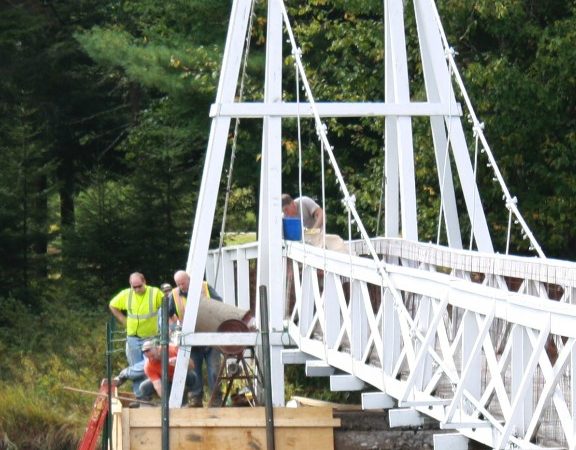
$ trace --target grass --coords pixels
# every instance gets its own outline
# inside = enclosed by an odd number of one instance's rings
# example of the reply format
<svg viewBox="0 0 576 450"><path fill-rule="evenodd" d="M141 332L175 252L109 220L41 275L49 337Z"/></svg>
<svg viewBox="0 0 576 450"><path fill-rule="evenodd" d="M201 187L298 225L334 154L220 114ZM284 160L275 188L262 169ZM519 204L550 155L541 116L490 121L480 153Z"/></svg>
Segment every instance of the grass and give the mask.
<svg viewBox="0 0 576 450"><path fill-rule="evenodd" d="M33 386L27 386L12 384L6 384L0 390L0 402L2 406L0 413L0 423L6 437L20 450L65 450L77 448L80 438L81 430L77 407L75 413L67 413L55 407L53 399L40 394Z"/></svg>
<svg viewBox="0 0 576 450"><path fill-rule="evenodd" d="M229 246L239 245L257 241L256 240L256 232L230 232L226 234L224 240L224 245Z"/></svg>
<svg viewBox="0 0 576 450"><path fill-rule="evenodd" d="M76 449L83 434L95 397L65 391L62 387L69 386L94 391L98 389L105 367L105 326L108 315L79 306L80 301L73 306L65 305L59 300L50 299L49 294L45 293L44 301L34 308L28 308L15 299L0 299L3 307L0 311L0 351L2 357L2 368L0 375L0 448L10 447L9 441L19 450L59 450Z"/></svg>

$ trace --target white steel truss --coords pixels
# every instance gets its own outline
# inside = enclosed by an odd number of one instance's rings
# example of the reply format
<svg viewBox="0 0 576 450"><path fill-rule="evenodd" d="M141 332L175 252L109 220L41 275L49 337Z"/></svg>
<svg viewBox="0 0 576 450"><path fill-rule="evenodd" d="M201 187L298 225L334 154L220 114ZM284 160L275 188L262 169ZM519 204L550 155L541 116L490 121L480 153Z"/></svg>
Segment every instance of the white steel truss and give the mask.
<svg viewBox="0 0 576 450"><path fill-rule="evenodd" d="M284 364L303 363L309 374L330 376L332 390L374 389L362 395L364 407L407 407L438 420L441 426L458 430L462 435L497 448L576 447L576 389L571 385L576 364L573 293L576 285L576 267L571 263L494 255L461 119L464 113L452 86L452 76L462 88L433 0L384 0L385 101L368 103L316 103L309 93L307 103L297 104L282 101L282 23L291 36L294 57L306 85L306 78L282 0L268 0L265 83L262 102L240 103L235 101L244 42L253 0L234 0L216 99L211 109L212 124L203 175L186 270L191 275L190 292L199 292L204 274L223 294L225 301L244 309L250 305L250 261L257 258L257 285L268 288L273 401L276 406L284 404ZM386 146L385 238L354 242L354 256L327 252L298 243L281 240L282 119L286 117L314 117L324 145L321 117L355 117L384 115ZM263 122L258 243L209 254L208 248L231 118L260 118ZM415 182L412 116L429 116L442 201L441 208L449 248L418 243L418 215ZM198 307L187 307L170 402L172 408L181 404L190 345L257 345L259 333L194 333ZM405 6L411 3L414 7L427 101L413 102L410 97L404 24ZM516 207L516 199L508 192L464 90L461 94L473 123L474 134L481 143L504 194L505 205L541 257L542 252ZM460 220L467 215L477 252L463 250ZM458 176L466 212L458 212L454 176ZM347 207L355 213L351 195L342 187ZM418 419L398 410L397 421ZM221 277L214 280L217 263Z"/></svg>
<svg viewBox="0 0 576 450"><path fill-rule="evenodd" d="M389 278L387 285L378 274L377 265L368 255L365 242L353 243L357 257L327 251L286 240L284 247L284 269L293 274L284 292L285 318L283 331L274 335L284 346L283 359L284 364L306 364L308 374L330 376L332 390L363 390L363 408L409 408L438 420L442 428L453 429L465 436L495 448L576 448L576 385L573 381L576 368L576 264L557 260L488 254L396 239L376 238L371 243L385 263ZM211 281L220 256L235 276L220 284L218 288L226 291L226 283L234 286L250 260L256 259L256 244L224 249L223 255L212 251L206 273ZM258 343L258 335L248 333L243 342ZM393 288L401 292L401 303L389 292ZM189 337L188 342L207 342Z"/></svg>

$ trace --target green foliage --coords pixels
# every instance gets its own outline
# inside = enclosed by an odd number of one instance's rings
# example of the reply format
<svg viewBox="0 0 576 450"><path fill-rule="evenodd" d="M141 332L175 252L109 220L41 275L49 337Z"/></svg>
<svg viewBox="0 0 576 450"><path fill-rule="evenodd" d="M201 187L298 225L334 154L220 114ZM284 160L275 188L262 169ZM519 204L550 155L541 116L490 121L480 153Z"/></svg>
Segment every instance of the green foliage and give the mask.
<svg viewBox="0 0 576 450"><path fill-rule="evenodd" d="M329 377L322 377L312 378L306 377L303 365L290 365L285 367L285 397L287 400L294 396L301 396L326 401L338 403L342 403L359 404L361 400L361 392L336 392L330 391Z"/></svg>
<svg viewBox="0 0 576 450"><path fill-rule="evenodd" d="M0 282L8 292L28 288L32 278L45 273L46 259L46 243L48 231L46 211L41 205L45 202L48 191L46 180L53 167L47 160L47 154L40 141L40 131L32 126L37 111L29 109L24 103L11 109L3 108L8 114L1 131L4 138L0 146L0 157L3 161L3 175L0 179L0 241Z"/></svg>
<svg viewBox="0 0 576 450"><path fill-rule="evenodd" d="M290 8L290 12L298 44L302 49L307 76L311 83L316 101L376 101L383 98L383 25L380 17L382 4L377 2L366 2L363 9L357 3L320 1ZM326 119L330 142L333 146L341 170L351 193L356 196L356 206L368 229L375 232L382 179L383 145L383 122L379 119ZM303 193L322 203L321 175L322 169L320 147L312 120L303 120L302 125ZM348 236L347 217L340 201L342 195L338 188L332 168L326 163L325 209L328 217L327 223L329 231ZM294 125L294 132L288 127L283 165L284 174L283 189L295 196L299 195L297 138ZM287 71L286 84L294 86L294 76ZM294 88L290 88L286 95L291 101L295 98ZM357 231L353 229L353 238L358 237Z"/></svg>
<svg viewBox="0 0 576 450"><path fill-rule="evenodd" d="M31 307L12 297L0 298L0 350L2 354L2 364L0 396L0 424L7 436L21 449L54 450L76 448L95 398L64 390L65 386L95 391L104 373L105 339L105 325L108 315L100 311L91 311L76 292L57 283L30 293L40 299Z"/></svg>
<svg viewBox="0 0 576 450"><path fill-rule="evenodd" d="M219 53L216 48L208 49L202 46L198 47L183 47L169 46L160 43L150 42L145 38L140 42L128 33L120 30L112 29L103 29L96 27L89 32L75 35L79 41L94 60L104 65L121 67L129 78L136 80L145 87L158 89L163 92L178 95L189 94L194 92L212 96L218 78L219 60Z"/></svg>
<svg viewBox="0 0 576 450"><path fill-rule="evenodd" d="M55 411L54 406L46 401L46 397L38 394L32 386L28 387L9 385L5 385L0 388L0 401L2 405L0 412L0 421L1 427L10 441L22 450L69 450L78 446L80 439L80 423L68 417L64 411Z"/></svg>

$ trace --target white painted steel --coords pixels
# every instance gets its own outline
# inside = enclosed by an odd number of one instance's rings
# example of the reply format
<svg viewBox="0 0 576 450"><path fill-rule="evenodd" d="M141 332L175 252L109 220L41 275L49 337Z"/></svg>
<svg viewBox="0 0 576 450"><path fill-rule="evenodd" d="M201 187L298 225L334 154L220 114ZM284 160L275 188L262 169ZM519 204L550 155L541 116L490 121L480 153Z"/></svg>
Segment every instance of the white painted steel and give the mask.
<svg viewBox="0 0 576 450"><path fill-rule="evenodd" d="M364 381L360 379L353 375L331 375L330 378L330 389L333 391L357 391L362 390L365 386Z"/></svg>
<svg viewBox="0 0 576 450"><path fill-rule="evenodd" d="M425 420L423 416L418 412L412 409L390 409L389 412L389 419L390 427L418 427L423 425Z"/></svg>
<svg viewBox="0 0 576 450"><path fill-rule="evenodd" d="M384 409L389 409L394 407L397 401L392 397L384 393L380 392L364 392L361 394L362 408L363 410Z"/></svg>
<svg viewBox="0 0 576 450"><path fill-rule="evenodd" d="M448 104L437 102L410 102L393 104L369 102L357 103L353 102L337 103L326 103L318 102L316 105L318 114L322 117L368 117L391 116L405 116L409 117L418 116L462 116L462 108L458 103ZM212 104L210 111L210 117L251 118L263 118L269 116L292 118L298 117L305 118L314 118L314 112L312 106L307 102L295 103L284 102L272 104L253 102L245 102L229 104Z"/></svg>
<svg viewBox="0 0 576 450"><path fill-rule="evenodd" d="M432 100L441 99L449 104L455 100L451 79L446 61L446 55L450 53L448 49L444 49L438 25L434 21L435 5L429 1L415 1L414 5L423 64L427 93ZM448 133L447 137L451 145L452 153L458 172L469 216L473 227L475 240L478 250L488 252L493 252L492 243L473 171L461 121L445 116L445 126ZM454 239L453 233L459 232L457 225L452 194L451 177L441 172L449 167L445 162L447 146L440 137L439 124L433 122L437 162L442 190L449 188L449 192L442 192L442 200L445 205L445 216L449 225L450 235ZM455 247L459 245L450 245Z"/></svg>
<svg viewBox="0 0 576 450"><path fill-rule="evenodd" d="M326 362L318 360L309 360L305 362L305 373L307 377L323 377L328 376L334 374L335 370L332 366L328 365Z"/></svg>
<svg viewBox="0 0 576 450"><path fill-rule="evenodd" d="M469 439L459 434L453 433L447 433L445 434L435 434L433 437L434 450L468 450Z"/></svg>
<svg viewBox="0 0 576 450"><path fill-rule="evenodd" d="M350 257L293 242L285 242L285 261L294 268L294 298L284 297L287 306L285 331L276 335L286 347L297 344L298 349L283 350L284 364L303 363L315 359L309 366L332 367L363 383L369 389L439 421L442 428L457 430L464 436L496 448L516 445L520 448L574 447L573 374L576 358L576 307L570 294L576 286L576 264L564 261L482 253L396 239L377 238L371 243L384 261L393 260L395 264L386 264L389 281L401 292L402 306L394 303L372 259L361 256ZM223 249L241 260L255 258L249 247ZM365 242L354 242L357 255L365 254ZM321 322L336 324L329 339ZM338 388L345 388L344 378L337 378ZM382 354L375 348L382 335ZM541 297L549 291L557 301ZM430 367L430 372L422 371L427 363Z"/></svg>
<svg viewBox="0 0 576 450"><path fill-rule="evenodd" d="M455 429L464 436L497 448L541 448L555 445L576 449L576 390L574 386L576 324L576 265L568 262L496 255L493 250L460 118L463 112L450 85L450 70L462 90L462 84L432 0L414 0L427 101L411 103L404 31L404 6L412 3L401 0L384 0L385 76L384 103L338 105L315 103L282 0L269 0L264 102L255 104L234 102L251 0L234 0L233 5L209 141L189 255L187 269L191 276L190 292L199 291L203 274L223 293L225 302L244 308L259 304L250 281L255 274L250 262L257 258L257 284L268 287L272 352L272 388L274 405L283 405L284 373L282 364L306 363L311 371L338 372L330 377L332 389L369 389L378 391L365 404L397 404L411 409L390 411L393 420L420 423L424 414L439 421L442 428ZM303 117L313 117L317 131L334 169L347 206L364 240L351 243L355 256L330 252L281 239L281 118L294 116L299 108ZM219 182L231 117L263 118L262 163L260 194L259 243L229 248L206 255ZM355 208L354 197L346 187L320 117L351 117L361 113L367 116L385 116L386 193L385 238L370 239ZM443 216L450 248L418 242L412 116L429 115L442 195ZM206 343L260 345L256 333L194 334L197 309L189 306L186 312L170 406L180 405L189 346ZM309 101L300 105L282 103L282 18L293 49L293 56ZM496 176L503 188L506 205L514 214L538 253L543 255L504 184L465 91L461 93ZM452 169L459 178L469 220L473 228L477 252L463 250ZM289 282L294 287L292 295L285 288Z"/></svg>
<svg viewBox="0 0 576 450"><path fill-rule="evenodd" d="M270 332L281 331L283 327L283 309L281 281L277 277L279 267L282 267L282 250L281 246L282 214L281 196L282 192L282 117L264 117L263 122L262 152L260 186L260 205L258 231L259 239L256 304L257 322L260 323L260 286L265 286L269 321L268 328ZM269 104L281 103L282 99L282 15L280 0L268 0L266 47L266 58L264 96L264 103ZM271 344L270 349L270 366L272 380L276 380L271 385L273 405L278 406L284 405L284 369L281 356L282 347Z"/></svg>
<svg viewBox="0 0 576 450"><path fill-rule="evenodd" d="M412 127L411 118L402 116L386 122L386 129L393 128L389 131L394 145L389 145L386 141L386 152L394 152L397 156L398 179L399 183L401 231L403 237L413 240L418 240L414 163L414 152L412 138ZM387 73L391 77L386 77L386 102L403 104L410 101L404 25L404 8L402 0L386 2L385 17L385 34L388 42L386 55Z"/></svg>
<svg viewBox="0 0 576 450"><path fill-rule="evenodd" d="M322 255L322 251L293 244L287 245L287 256L301 264L300 271L323 270L324 279L337 276L352 285L352 291L343 301L319 296L324 301L341 305L337 316L325 318L329 322L343 315L339 341L330 347L299 332L298 316L294 316L289 326L290 333L301 350L319 357L325 354L328 363L371 384L399 401L441 421L444 428L456 428L466 436L496 447L515 443L522 448L535 445L529 441L535 437L541 444L549 442L546 437L549 417L557 414L566 442L572 442L572 419L568 401L573 395L573 387L566 370L576 334L576 315L576 305L540 298L542 291L537 288L535 296L488 286L480 281L493 277L515 277L519 287L528 281L539 284L541 279L567 282L555 289L572 290L576 265L565 262L516 257L490 256L492 263L488 265L488 254L396 240L380 239L374 242L376 248L392 250L384 259L401 254L404 258L399 265L386 265L391 284L401 291L406 308L386 308L386 297L380 294L382 283L376 273L376 265L368 259L355 257L352 265L346 265L339 255ZM378 337L374 330L393 321L399 322L400 349L396 357L385 364L377 351L367 349ZM369 327L370 338L355 342L348 338L360 324L345 319L347 315L363 315L368 323L379 317L380 327ZM362 304L363 311L355 311L354 285L365 284L371 300ZM546 352L545 345L550 334L560 353L555 366ZM422 370L430 360L432 372L423 374ZM313 257L316 251L323 262L317 265ZM537 274L536 280L525 279L533 273ZM527 336L518 341L514 335ZM307 323L305 328L310 329L314 324ZM540 388L544 397L537 397ZM342 346L348 340L350 347Z"/></svg>
<svg viewBox="0 0 576 450"><path fill-rule="evenodd" d="M189 293L200 292L206 267L206 262L218 191L217 187L220 179L230 124L230 117L215 118L212 122L208 146L196 211L196 217L202 220L195 220L192 233L186 270L190 277ZM225 48L223 58L223 64L216 97L216 103L232 102L234 98L241 64L242 50L250 12L251 0L238 0L233 3ZM169 403L171 408L180 407L183 394L187 368L189 360L189 349L181 347L178 355ZM191 301L188 305L182 326L182 330L185 335L194 331L198 309L198 304Z"/></svg>

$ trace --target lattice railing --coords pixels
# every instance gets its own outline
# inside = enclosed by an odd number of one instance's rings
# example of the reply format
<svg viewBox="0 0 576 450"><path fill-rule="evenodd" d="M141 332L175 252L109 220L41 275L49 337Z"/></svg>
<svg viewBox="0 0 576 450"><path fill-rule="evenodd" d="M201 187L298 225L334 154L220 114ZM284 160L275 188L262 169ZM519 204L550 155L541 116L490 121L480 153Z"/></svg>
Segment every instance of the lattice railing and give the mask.
<svg viewBox="0 0 576 450"><path fill-rule="evenodd" d="M335 369L337 374L346 375L348 385L380 391L395 399L399 408L412 408L438 420L442 428L454 428L466 436L496 448L576 447L575 427L576 389L572 382L576 363L576 307L573 303L576 280L576 264L559 261L484 254L398 240L374 239L373 244L386 263L389 285L382 280L372 259L331 252L287 241L285 250L287 285L285 303L287 330L293 342L315 362ZM365 247L359 242L353 244L355 255L362 255ZM230 255L248 255L247 251L233 250ZM239 265L230 256L228 264ZM238 274L228 278L239 282Z"/></svg>

